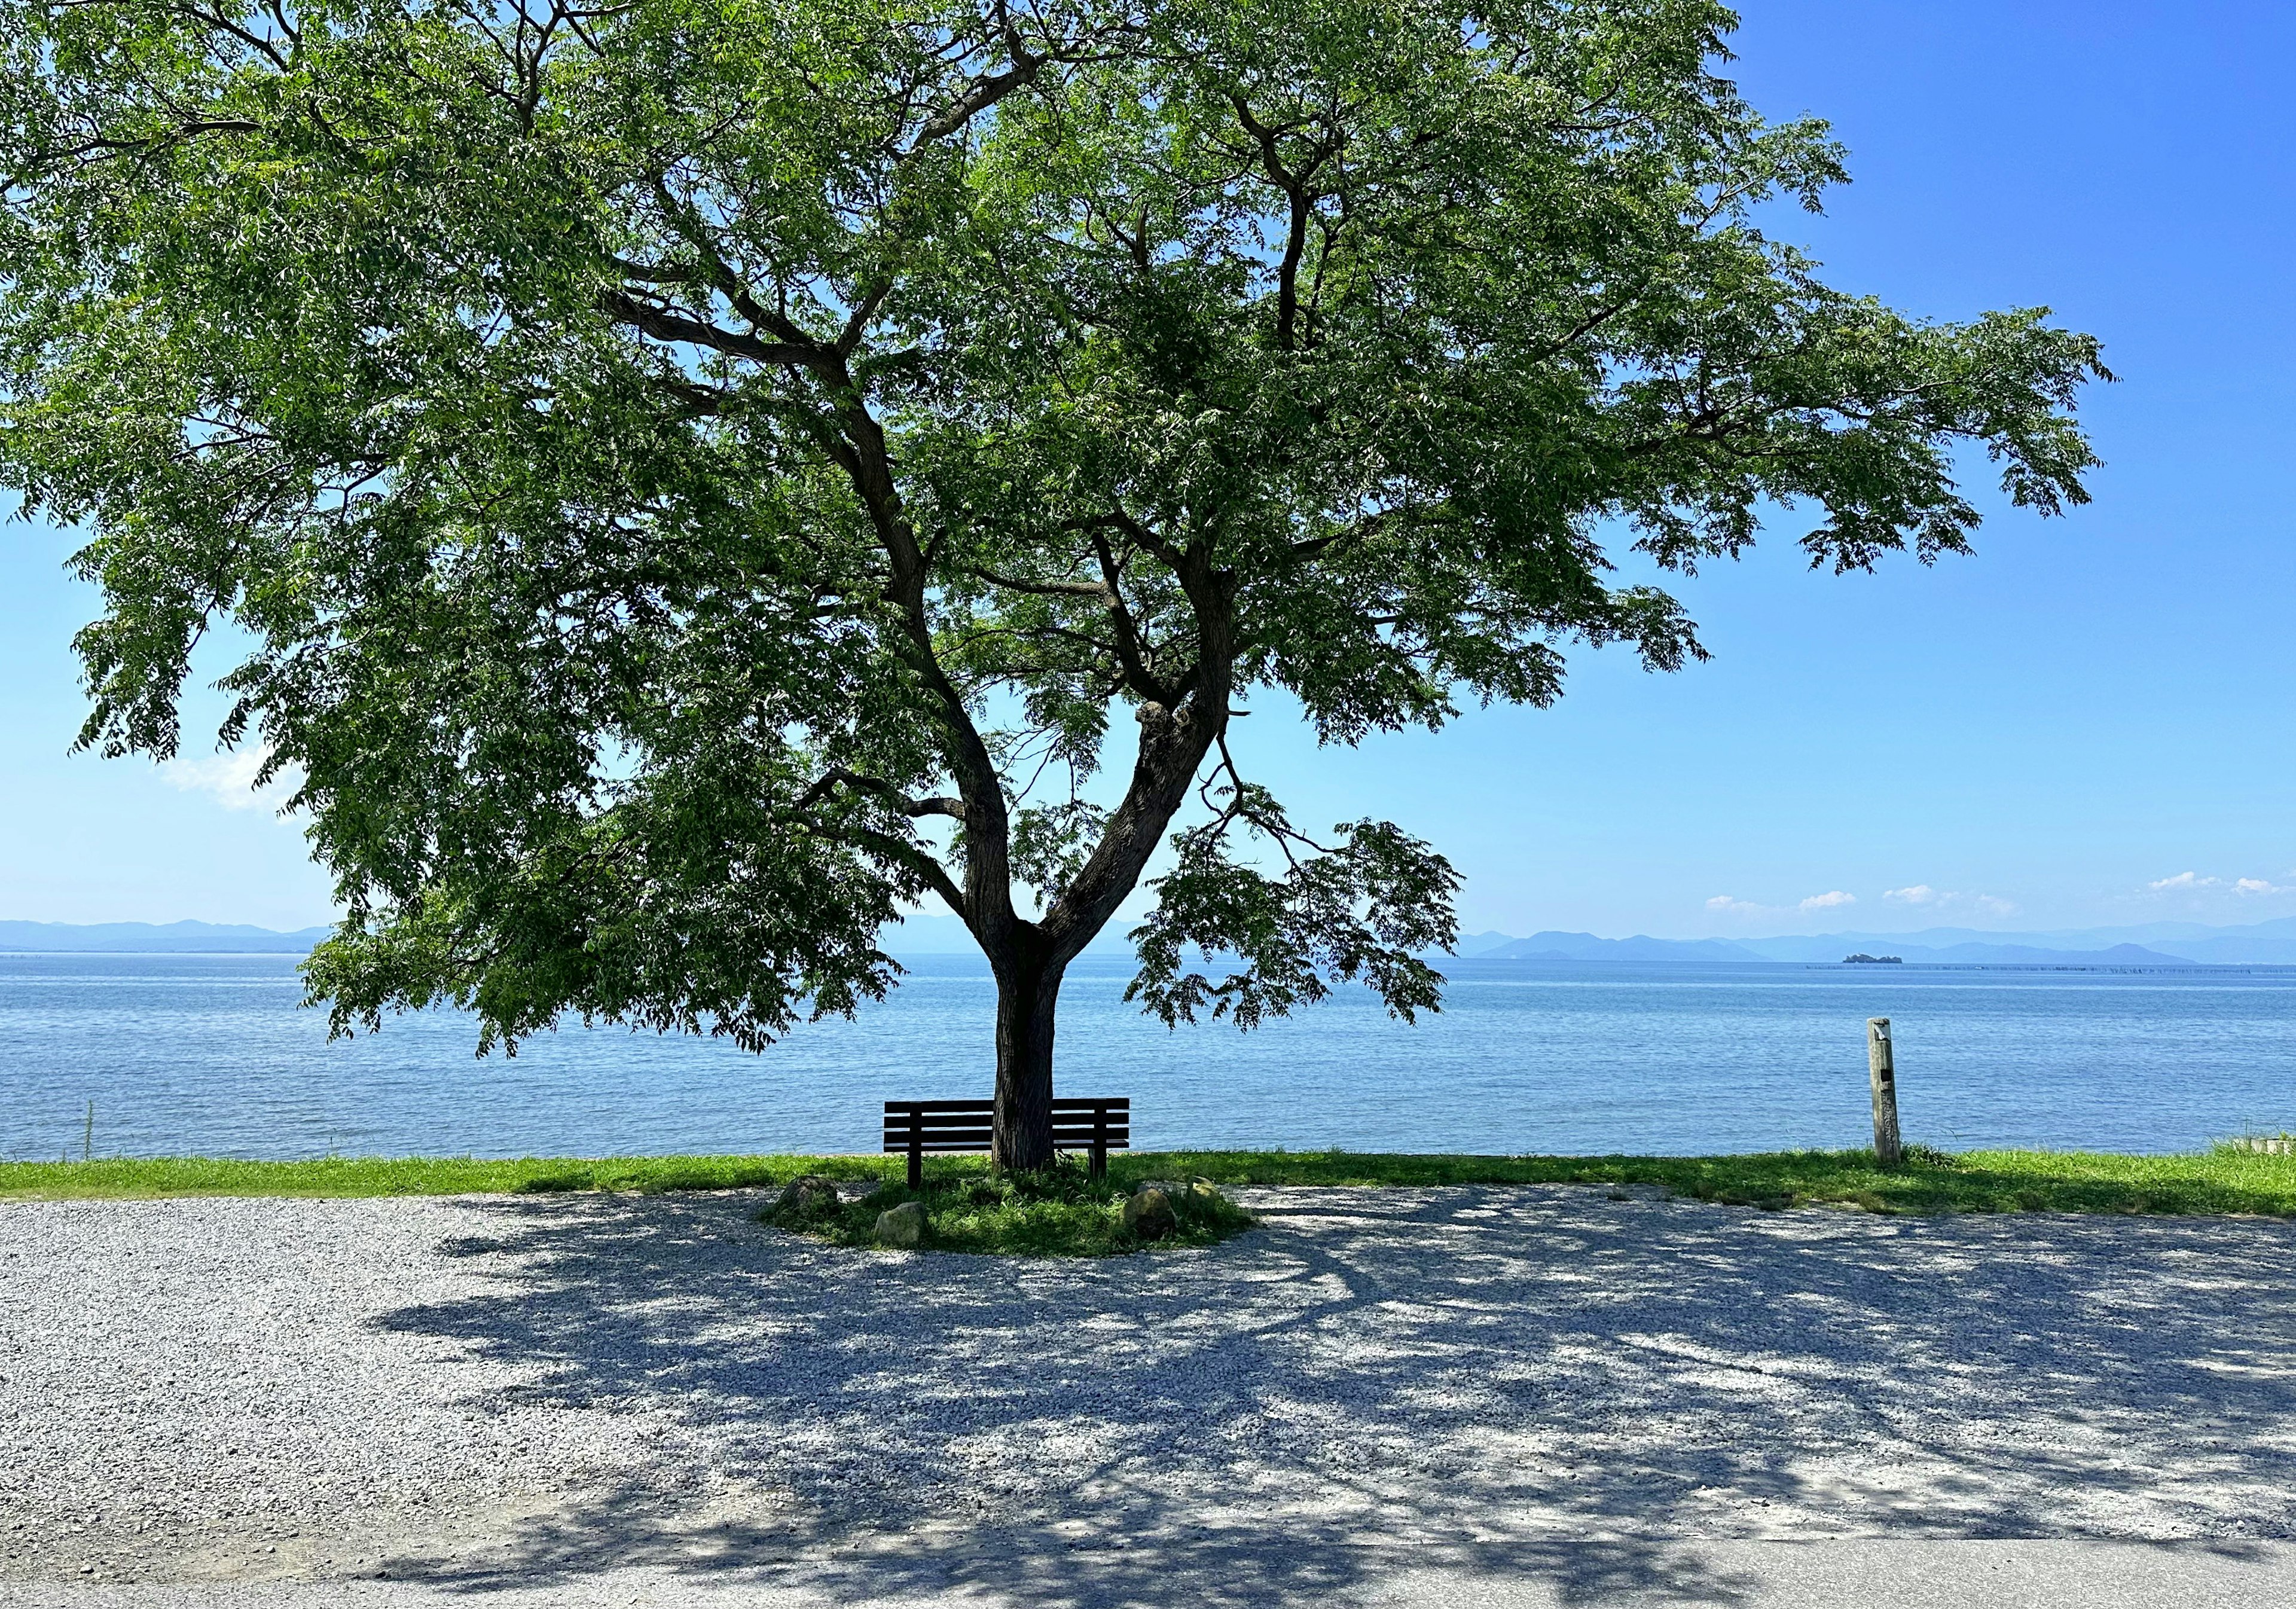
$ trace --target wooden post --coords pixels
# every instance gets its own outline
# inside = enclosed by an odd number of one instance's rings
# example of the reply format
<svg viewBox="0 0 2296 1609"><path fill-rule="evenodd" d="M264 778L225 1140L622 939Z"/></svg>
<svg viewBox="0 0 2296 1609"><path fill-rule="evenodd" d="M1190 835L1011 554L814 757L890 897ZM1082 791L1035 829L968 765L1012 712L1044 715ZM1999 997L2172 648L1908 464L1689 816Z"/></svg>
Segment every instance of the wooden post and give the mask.
<svg viewBox="0 0 2296 1609"><path fill-rule="evenodd" d="M909 1128L906 1160L907 1170L906 1178L908 1189L914 1192L922 1190L922 1173L923 1112L921 1106L908 1109Z"/></svg>
<svg viewBox="0 0 2296 1609"><path fill-rule="evenodd" d="M1901 1162L1902 1154L1895 1083L1893 1047L1890 1019L1877 1018L1868 1020L1868 1049L1875 1153L1883 1166L1896 1166Z"/></svg>
<svg viewBox="0 0 2296 1609"><path fill-rule="evenodd" d="M1109 1113L1109 1105L1105 1102L1095 1104L1094 1111L1094 1130L1089 1174L1095 1179L1104 1178L1107 1171Z"/></svg>

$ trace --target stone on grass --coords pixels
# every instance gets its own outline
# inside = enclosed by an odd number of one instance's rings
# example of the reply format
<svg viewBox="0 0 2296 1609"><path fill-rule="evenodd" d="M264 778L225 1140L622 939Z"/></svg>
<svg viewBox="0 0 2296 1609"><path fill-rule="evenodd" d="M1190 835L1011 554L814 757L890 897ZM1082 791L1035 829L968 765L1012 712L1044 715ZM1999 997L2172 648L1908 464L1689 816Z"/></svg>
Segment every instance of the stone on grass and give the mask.
<svg viewBox="0 0 2296 1609"><path fill-rule="evenodd" d="M1156 1240L1169 1235L1177 1228L1177 1219L1169 1196L1160 1187L1147 1185L1127 1198L1121 1210L1124 1227L1144 1240Z"/></svg>
<svg viewBox="0 0 2296 1609"><path fill-rule="evenodd" d="M922 1202L909 1201L882 1212L876 1221L873 1233L878 1245L896 1249L914 1249L920 1244L925 1223L925 1212Z"/></svg>
<svg viewBox="0 0 2296 1609"><path fill-rule="evenodd" d="M840 1206L840 1197L836 1182L820 1176L802 1176L788 1183L779 1194L773 1211L774 1217L791 1216L810 1218L834 1212Z"/></svg>
<svg viewBox="0 0 2296 1609"><path fill-rule="evenodd" d="M1210 1180L1199 1178L1189 1184L1186 1195L1191 1205L1200 1207L1209 1207L1226 1203L1226 1198L1220 1190Z"/></svg>

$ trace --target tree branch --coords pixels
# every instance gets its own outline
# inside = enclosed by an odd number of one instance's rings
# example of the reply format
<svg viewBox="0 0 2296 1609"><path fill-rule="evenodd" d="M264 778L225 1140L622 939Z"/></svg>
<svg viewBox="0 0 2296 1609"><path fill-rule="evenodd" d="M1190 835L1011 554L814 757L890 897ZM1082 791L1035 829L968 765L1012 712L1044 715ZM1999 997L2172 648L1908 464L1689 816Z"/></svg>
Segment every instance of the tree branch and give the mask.
<svg viewBox="0 0 2296 1609"><path fill-rule="evenodd" d="M601 305L614 317L662 341L704 347L727 356L742 357L763 365L815 366L821 351L816 346L766 341L753 335L728 330L656 304L646 303L621 290L607 290L601 293Z"/></svg>
<svg viewBox="0 0 2296 1609"><path fill-rule="evenodd" d="M935 652L933 626L926 604L927 566L898 487L884 431L835 349L822 347L815 364L835 403L843 437L833 457L844 468L890 564L886 597L900 612L899 652L939 706L940 723L948 739L945 757L965 806L965 897L951 907L961 911L993 962L1007 959L1018 920L1011 896L1009 816L1000 772L961 694Z"/></svg>
<svg viewBox="0 0 2296 1609"><path fill-rule="evenodd" d="M941 795L916 800L906 795L891 783L840 768L833 768L810 786L797 802L796 809L805 811L841 786L882 797L913 819L935 815L950 817L961 823L968 819L964 800Z"/></svg>
<svg viewBox="0 0 2296 1609"><path fill-rule="evenodd" d="M1382 511L1365 516L1343 529L1326 536L1294 543L1288 551L1294 561L1305 562L1320 556L1332 547L1345 542L1373 535L1390 519L1392 511Z"/></svg>
<svg viewBox="0 0 2296 1609"><path fill-rule="evenodd" d="M849 828L854 841L910 869L928 886L978 935L980 929L967 906L964 895L945 866L935 858L917 845L873 829L856 827Z"/></svg>
<svg viewBox="0 0 2296 1609"><path fill-rule="evenodd" d="M1105 596L1117 635L1116 648L1127 677L1139 693L1159 703L1170 703L1176 694L1152 669L1134 618L1123 599L1120 587L1121 571L1100 526L1095 523L1089 534L1103 571Z"/></svg>
<svg viewBox="0 0 2296 1609"><path fill-rule="evenodd" d="M839 356L849 357L857 348L865 331L892 289L892 281L889 275L873 283L855 306L844 327L833 345Z"/></svg>
<svg viewBox="0 0 2296 1609"><path fill-rule="evenodd" d="M832 350L783 314L764 308L717 250L701 221L672 193L663 174L652 176L655 198L666 218L700 258L708 271L708 280L755 330L767 331L791 349L804 356L778 361L808 363L817 368Z"/></svg>
<svg viewBox="0 0 2296 1609"><path fill-rule="evenodd" d="M964 567L965 573L1002 588L1035 595L1073 596L1103 599L1108 590L1100 583L1086 581L1034 581L1004 575L984 566L967 565Z"/></svg>
<svg viewBox="0 0 2296 1609"><path fill-rule="evenodd" d="M980 77L955 103L927 120L910 146L899 154L905 161L925 147L963 129L973 118L1030 82L1051 57L1029 53L1015 27L1008 25L1004 37L1014 64L1004 71Z"/></svg>
<svg viewBox="0 0 2296 1609"><path fill-rule="evenodd" d="M1274 127L1259 123L1241 94L1231 91L1230 99L1242 127L1258 143L1266 175L1284 193L1289 202L1286 242L1278 274L1278 343L1286 351L1294 349L1299 307L1298 273L1304 253L1308 226L1316 197L1308 184L1334 147L1319 144L1300 172L1294 174L1282 160L1277 144L1278 134L1292 131L1296 126Z"/></svg>

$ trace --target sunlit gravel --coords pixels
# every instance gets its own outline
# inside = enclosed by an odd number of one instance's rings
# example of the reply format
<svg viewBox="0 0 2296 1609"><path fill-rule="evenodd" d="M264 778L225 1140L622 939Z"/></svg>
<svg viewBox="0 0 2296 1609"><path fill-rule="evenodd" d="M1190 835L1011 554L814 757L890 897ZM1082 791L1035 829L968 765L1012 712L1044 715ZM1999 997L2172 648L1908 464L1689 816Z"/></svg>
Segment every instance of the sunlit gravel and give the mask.
<svg viewBox="0 0 2296 1609"><path fill-rule="evenodd" d="M1888 1535L2279 1539L2296 1535L2296 1227L2261 1221L2010 1217L1922 1221L1812 1209L1775 1214L1576 1188L1248 1192L1267 1227L1219 1248L1086 1263L840 1252L760 1227L754 1196L0 1203L0 1579L308 1578L373 1573L531 1580L612 1563L768 1562L808 1549L1004 1535L1041 1546L1332 1546L1369 1536L1439 1550L1573 1537Z"/></svg>

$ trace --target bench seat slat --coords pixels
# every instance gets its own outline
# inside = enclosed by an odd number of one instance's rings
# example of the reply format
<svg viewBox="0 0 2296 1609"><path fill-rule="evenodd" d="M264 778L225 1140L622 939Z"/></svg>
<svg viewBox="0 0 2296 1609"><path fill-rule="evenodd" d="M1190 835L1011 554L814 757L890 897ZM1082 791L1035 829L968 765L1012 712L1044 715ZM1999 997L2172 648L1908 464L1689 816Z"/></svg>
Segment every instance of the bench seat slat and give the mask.
<svg viewBox="0 0 2296 1609"><path fill-rule="evenodd" d="M883 1142L890 1146L906 1146L913 1134L922 1143L977 1144L986 1146L993 1137L993 1130L986 1127L978 1129L909 1130L886 1130ZM1112 1127L1103 1131L1084 1129L1055 1128L1051 1134L1055 1145L1090 1145L1099 1133L1111 1145L1128 1142L1129 1129Z"/></svg>
<svg viewBox="0 0 2296 1609"><path fill-rule="evenodd" d="M993 1129L985 1127L959 1129L886 1129L882 1141L889 1148L906 1148L913 1133L923 1143L978 1144L986 1147L993 1137ZM1112 1126L1103 1131L1085 1128L1055 1127L1051 1133L1055 1146L1088 1145L1098 1137L1103 1137L1109 1145L1129 1144L1129 1128Z"/></svg>
<svg viewBox="0 0 2296 1609"><path fill-rule="evenodd" d="M955 1122L914 1125L904 1123L887 1123L882 1130L887 1134L918 1132L928 1136L949 1133L988 1129L993 1126L983 1121L970 1120ZM1052 1127L1054 1133L1090 1134L1101 1128L1111 1133L1128 1132L1129 1124L1120 1120L1103 1126L1064 1121L1056 1121Z"/></svg>
<svg viewBox="0 0 2296 1609"><path fill-rule="evenodd" d="M888 1119L914 1112L930 1117L945 1114L965 1115L986 1115L994 1112L993 1100L971 1101L946 1100L909 1102L887 1101L882 1107ZM1112 1117L1129 1113L1129 1098L1095 1099L1058 1096L1050 1104L1053 1115L1091 1115L1104 1108Z"/></svg>
<svg viewBox="0 0 2296 1609"><path fill-rule="evenodd" d="M948 1116L919 1120L888 1115L882 1127L886 1133L916 1131L930 1133L993 1127L989 1113ZM1089 1132L1103 1126L1112 1131L1129 1129L1129 1118L1122 1114L1113 1114L1103 1123L1073 1116L1055 1116L1051 1126L1056 1131Z"/></svg>
<svg viewBox="0 0 2296 1609"><path fill-rule="evenodd" d="M923 1151L983 1154L990 1148L987 1141L927 1139L921 1142L918 1148ZM1055 1150L1064 1152L1086 1152L1090 1150L1092 1143L1089 1138L1056 1139ZM1110 1150L1129 1150L1129 1138L1111 1137L1105 1142ZM905 1140L902 1144L884 1145L883 1152L887 1154L899 1154L910 1148Z"/></svg>
<svg viewBox="0 0 2296 1609"><path fill-rule="evenodd" d="M988 1141L918 1141L918 1150L947 1150L950 1153L967 1153L978 1155L988 1152ZM1094 1143L1086 1138L1064 1138L1051 1144L1054 1150L1091 1150ZM1109 1150L1132 1150L1132 1140L1109 1136ZM898 1145L885 1145L883 1153L894 1158L909 1148L909 1143L904 1141Z"/></svg>
<svg viewBox="0 0 2296 1609"><path fill-rule="evenodd" d="M988 1141L925 1141L918 1144L918 1150L944 1150L976 1157L988 1149ZM1055 1141L1053 1150L1091 1150L1092 1141ZM900 1145L886 1145L883 1152L894 1158L909 1148L906 1142ZM1109 1140L1109 1150L1132 1150L1132 1141Z"/></svg>

